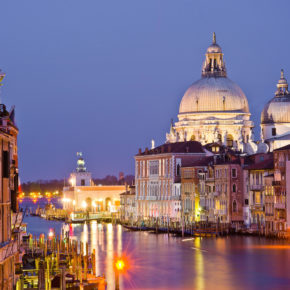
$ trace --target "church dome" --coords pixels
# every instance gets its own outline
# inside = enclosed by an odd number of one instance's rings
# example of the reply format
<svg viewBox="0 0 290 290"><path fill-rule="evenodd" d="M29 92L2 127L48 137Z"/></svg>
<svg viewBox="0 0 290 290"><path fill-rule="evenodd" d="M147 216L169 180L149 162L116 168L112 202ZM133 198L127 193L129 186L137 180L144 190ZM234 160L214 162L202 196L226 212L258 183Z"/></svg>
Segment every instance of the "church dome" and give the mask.
<svg viewBox="0 0 290 290"><path fill-rule="evenodd" d="M290 123L290 95L288 91L288 85L287 81L284 77L284 73L282 69L281 71L281 77L277 85L277 90L275 94L275 97L270 100L265 106L262 112L261 117L261 124L282 123Z"/></svg>
<svg viewBox="0 0 290 290"><path fill-rule="evenodd" d="M227 112L232 111L236 112L249 113L249 108L247 98L239 86L232 81L226 77L204 77L191 85L188 89L184 95L180 104L179 113L206 112Z"/></svg>
<svg viewBox="0 0 290 290"><path fill-rule="evenodd" d="M202 78L191 85L185 93L181 101L179 111L180 114L202 112L234 112L249 113L249 108L247 98L239 86L229 79L227 78L225 65L221 48L216 42L216 37L214 32L213 37L213 42L207 50L205 59L202 70Z"/></svg>

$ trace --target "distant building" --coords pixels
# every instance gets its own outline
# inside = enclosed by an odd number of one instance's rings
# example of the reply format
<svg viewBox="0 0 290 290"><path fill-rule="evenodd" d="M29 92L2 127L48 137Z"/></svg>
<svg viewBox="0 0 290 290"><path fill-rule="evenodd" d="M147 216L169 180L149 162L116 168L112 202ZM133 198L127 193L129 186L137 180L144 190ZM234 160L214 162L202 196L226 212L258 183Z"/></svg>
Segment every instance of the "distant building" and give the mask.
<svg viewBox="0 0 290 290"><path fill-rule="evenodd" d="M105 211L114 213L118 212L120 205L120 193L124 192L127 188L123 185L94 185L91 177L91 173L87 171L85 166L85 162L82 156L82 153L78 153L77 167L75 172L71 173L69 181L72 186L67 186L63 188L63 197L64 209L68 209L76 211L78 210L95 211Z"/></svg>
<svg viewBox="0 0 290 290"><path fill-rule="evenodd" d="M120 194L120 218L121 222L130 223L134 223L132 222L136 221L136 213L135 190L135 186L130 186L129 189L124 192Z"/></svg>

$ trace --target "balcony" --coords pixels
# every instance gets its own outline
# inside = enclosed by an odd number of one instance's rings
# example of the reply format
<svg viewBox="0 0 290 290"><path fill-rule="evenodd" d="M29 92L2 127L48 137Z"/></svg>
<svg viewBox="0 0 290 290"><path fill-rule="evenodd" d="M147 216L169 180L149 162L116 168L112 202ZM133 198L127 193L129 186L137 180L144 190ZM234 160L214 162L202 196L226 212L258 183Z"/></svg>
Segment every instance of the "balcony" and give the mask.
<svg viewBox="0 0 290 290"><path fill-rule="evenodd" d="M147 195L146 200L149 200L153 201L157 200L157 196L148 196Z"/></svg>
<svg viewBox="0 0 290 290"><path fill-rule="evenodd" d="M261 184L257 184L259 185L250 185L250 190L253 191L263 191L265 188L265 186Z"/></svg>
<svg viewBox="0 0 290 290"><path fill-rule="evenodd" d="M272 184L274 186L280 186L281 185L281 181L273 181Z"/></svg>
<svg viewBox="0 0 290 290"><path fill-rule="evenodd" d="M274 208L277 209L286 209L286 207L285 203L274 203Z"/></svg>
<svg viewBox="0 0 290 290"><path fill-rule="evenodd" d="M5 259L11 256L16 254L18 251L18 244L16 239L15 241L11 241L6 243L4 243L1 245L0 246L0 263L2 263L6 260Z"/></svg>

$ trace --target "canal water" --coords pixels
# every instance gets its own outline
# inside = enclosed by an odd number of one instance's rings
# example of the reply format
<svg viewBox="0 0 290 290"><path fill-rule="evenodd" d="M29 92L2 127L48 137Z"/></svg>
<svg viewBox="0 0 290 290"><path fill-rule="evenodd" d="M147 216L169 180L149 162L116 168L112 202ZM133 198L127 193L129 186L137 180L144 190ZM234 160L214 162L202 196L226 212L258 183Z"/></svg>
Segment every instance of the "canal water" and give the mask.
<svg viewBox="0 0 290 290"><path fill-rule="evenodd" d="M95 222L87 224L74 224L69 227L70 237L87 242L90 247L96 249L96 267L99 274L105 274L108 284L108 289L114 289L114 280L113 261L115 256L124 255L130 268L120 278L120 289L127 289L290 289L290 244L286 242L254 237L245 237L235 236L223 238L197 238L193 239L176 237L165 234L156 235L148 232L130 232L118 225L106 224L99 224ZM27 231L33 234L47 233L51 227L59 234L63 225L63 222L47 221L37 217L27 216L24 221L28 224ZM20 206L36 206L24 200Z"/></svg>

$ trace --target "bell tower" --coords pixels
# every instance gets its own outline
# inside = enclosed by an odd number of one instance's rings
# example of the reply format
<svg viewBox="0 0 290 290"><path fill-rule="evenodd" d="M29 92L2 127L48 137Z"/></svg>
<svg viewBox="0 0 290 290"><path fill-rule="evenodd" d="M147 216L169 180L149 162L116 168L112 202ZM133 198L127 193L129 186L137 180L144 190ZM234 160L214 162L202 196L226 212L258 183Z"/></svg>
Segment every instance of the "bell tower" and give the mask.
<svg viewBox="0 0 290 290"><path fill-rule="evenodd" d="M79 187L80 186L91 186L92 184L92 182L91 173L87 171L86 167L85 166L85 162L82 156L82 152L77 152L78 159L77 162L77 167L75 172L71 173L70 178L70 180L71 186L75 187L75 186Z"/></svg>

